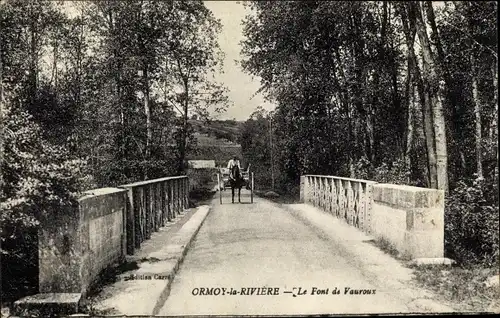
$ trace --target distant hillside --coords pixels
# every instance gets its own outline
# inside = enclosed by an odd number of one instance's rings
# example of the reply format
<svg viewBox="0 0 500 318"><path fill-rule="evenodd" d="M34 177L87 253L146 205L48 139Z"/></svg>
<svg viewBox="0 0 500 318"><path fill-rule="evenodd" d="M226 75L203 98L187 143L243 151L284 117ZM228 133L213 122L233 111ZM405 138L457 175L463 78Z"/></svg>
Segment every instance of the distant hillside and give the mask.
<svg viewBox="0 0 500 318"><path fill-rule="evenodd" d="M209 137L214 137L217 139L225 139L234 143L238 143L242 122L231 120L221 120L211 121L207 123L199 120L190 120L190 123L194 128L196 132Z"/></svg>
<svg viewBox="0 0 500 318"><path fill-rule="evenodd" d="M229 159L235 155L241 157L242 155L241 146L238 142L242 122L230 120L218 120L207 123L197 120L190 120L190 124L194 127L194 135L197 141L197 147L187 155L187 160L215 160L217 165L225 165Z"/></svg>

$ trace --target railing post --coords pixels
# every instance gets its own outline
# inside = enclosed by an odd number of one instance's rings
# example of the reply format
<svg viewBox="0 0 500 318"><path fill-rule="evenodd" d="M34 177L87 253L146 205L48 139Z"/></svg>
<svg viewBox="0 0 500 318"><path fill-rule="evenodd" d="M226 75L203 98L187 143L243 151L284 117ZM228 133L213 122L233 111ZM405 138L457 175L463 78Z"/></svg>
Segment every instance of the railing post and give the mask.
<svg viewBox="0 0 500 318"><path fill-rule="evenodd" d="M189 179L187 176L185 179L186 190L185 201L186 203L185 204L186 208L189 208L189 192L190 194L189 185Z"/></svg>
<svg viewBox="0 0 500 318"><path fill-rule="evenodd" d="M134 254L135 248L135 219L134 214L135 216L134 193L134 187L128 187L127 198L128 198L127 213L127 221L126 225L127 231L127 254L130 255Z"/></svg>
<svg viewBox="0 0 500 318"><path fill-rule="evenodd" d="M180 213L180 208L181 210L180 203L180 192L179 179L175 179L175 184L176 192L175 190L176 208L176 214L179 215Z"/></svg>
<svg viewBox="0 0 500 318"><path fill-rule="evenodd" d="M300 197L299 202L304 203L305 201L305 176L301 175L300 178Z"/></svg>
<svg viewBox="0 0 500 318"><path fill-rule="evenodd" d="M364 210L365 216L365 229L367 233L372 233L371 222L372 224L372 218L371 218L373 206L373 184L369 183L367 185L366 183L365 204L365 212Z"/></svg>
<svg viewBox="0 0 500 318"><path fill-rule="evenodd" d="M332 181L333 187L332 194L333 192L333 203L334 207L333 210L333 214L338 217L339 212L339 197L338 192L339 188L338 185L338 181L337 179L333 179Z"/></svg>
<svg viewBox="0 0 500 318"><path fill-rule="evenodd" d="M156 191L157 185L155 184L151 184L150 187L150 195L151 215L151 219L152 221L150 235L154 232L156 232L158 227L158 220L157 216L158 212L157 208Z"/></svg>
<svg viewBox="0 0 500 318"><path fill-rule="evenodd" d="M315 193L316 191L316 207L319 207L320 205L320 180L322 180L318 177L315 177L315 182L316 188Z"/></svg>
<svg viewBox="0 0 500 318"><path fill-rule="evenodd" d="M165 187L165 182L161 182L159 185L160 189L159 191L160 195L161 209L161 225L162 227L165 226L167 217L165 201L165 192L166 194Z"/></svg>
<svg viewBox="0 0 500 318"><path fill-rule="evenodd" d="M328 213L332 214L332 180L331 178L327 178L327 190L328 188L327 195L327 205Z"/></svg>
<svg viewBox="0 0 500 318"><path fill-rule="evenodd" d="M135 238L136 248L138 249L143 240L144 231L145 215L145 204L144 191L143 187L138 187L137 191L138 191L139 200L138 205L139 203L138 210L135 214L136 229L135 233L136 239Z"/></svg>
<svg viewBox="0 0 500 318"><path fill-rule="evenodd" d="M321 210L323 207L323 179L322 177L318 177L318 206Z"/></svg>
<svg viewBox="0 0 500 318"><path fill-rule="evenodd" d="M149 239L151 236L153 221L154 223L153 216L152 200L151 195L151 185L147 185L146 188L145 195L146 193L146 201L147 203L146 208L147 206L146 213L147 220L146 225L146 231L145 240Z"/></svg>
<svg viewBox="0 0 500 318"><path fill-rule="evenodd" d="M161 182L156 183L156 192L155 197L156 205L157 225L156 231L158 231L163 225L163 216L162 201Z"/></svg>
<svg viewBox="0 0 500 318"><path fill-rule="evenodd" d="M181 198L182 200L183 209L185 209L187 208L186 199L187 192L186 183L186 179L184 178L182 178L181 181L183 188L183 194Z"/></svg>
<svg viewBox="0 0 500 318"><path fill-rule="evenodd" d="M312 177L308 176L307 177L306 183L307 181L306 188L307 188L306 193L305 201L306 203L311 202L312 192L312 183L311 178Z"/></svg>
<svg viewBox="0 0 500 318"><path fill-rule="evenodd" d="M255 173L251 172L251 203L253 203L253 199L254 185L254 174Z"/></svg>
<svg viewBox="0 0 500 318"><path fill-rule="evenodd" d="M177 216L177 210L178 212L177 203L177 192L176 179L174 179L170 182L172 182L172 204L173 214L176 219Z"/></svg>
<svg viewBox="0 0 500 318"><path fill-rule="evenodd" d="M326 208L326 179L325 177L321 177L321 202L322 200L321 206L324 211Z"/></svg>
<svg viewBox="0 0 500 318"><path fill-rule="evenodd" d="M167 220L170 222L172 222L173 218L172 217L171 196L171 181L169 180L167 180L165 184L166 188L166 202L167 216Z"/></svg>
<svg viewBox="0 0 500 318"><path fill-rule="evenodd" d="M184 207L185 203L184 196L185 195L184 180L185 179L181 178L179 179L180 189L180 204L181 208L180 209L181 213L184 210L185 206Z"/></svg>
<svg viewBox="0 0 500 318"><path fill-rule="evenodd" d="M366 217L365 213L366 209L366 192L367 184L365 183L360 183L360 208L359 212L360 222L360 228L365 231L366 224L365 226L366 221Z"/></svg>
<svg viewBox="0 0 500 318"><path fill-rule="evenodd" d="M179 215L183 210L183 190L182 179L179 178L178 180L179 190L179 198L178 196L179 202Z"/></svg>
<svg viewBox="0 0 500 318"><path fill-rule="evenodd" d="M338 216L339 218L343 218L345 219L346 208L345 205L345 197L344 182L343 180L339 180L339 186L338 190L339 198L339 205Z"/></svg>
<svg viewBox="0 0 500 318"><path fill-rule="evenodd" d="M326 178L322 177L321 180L321 198L322 204L321 204L323 209L326 209Z"/></svg>
<svg viewBox="0 0 500 318"><path fill-rule="evenodd" d="M317 186L316 177L312 177L313 188L312 201L313 206L317 206L316 202L317 200Z"/></svg>
<svg viewBox="0 0 500 318"><path fill-rule="evenodd" d="M170 221L174 221L172 220L175 219L175 211L174 188L174 180L169 180L169 205Z"/></svg>

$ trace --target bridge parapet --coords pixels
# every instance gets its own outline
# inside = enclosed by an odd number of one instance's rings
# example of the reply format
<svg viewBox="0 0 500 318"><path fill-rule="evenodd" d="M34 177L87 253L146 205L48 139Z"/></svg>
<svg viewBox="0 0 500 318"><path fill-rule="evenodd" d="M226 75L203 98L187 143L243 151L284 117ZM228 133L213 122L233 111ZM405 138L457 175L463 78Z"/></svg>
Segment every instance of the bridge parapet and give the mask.
<svg viewBox="0 0 500 318"><path fill-rule="evenodd" d="M156 231L168 221L172 221L182 210L188 207L188 199L189 185L187 176L176 176L133 183L114 188L103 188L86 191L83 197L78 200L78 205L62 211L54 211L49 218L40 220L40 227L38 235L39 245L39 294L26 297L15 302L14 313L23 316L34 310L41 316L76 312L80 301L98 280L102 272L113 265L122 263L125 259L126 254L133 254L135 249L140 247L141 243L150 237L152 232Z"/></svg>
<svg viewBox="0 0 500 318"><path fill-rule="evenodd" d="M127 209L127 254L133 254L136 248L140 248L142 242L150 238L152 233L165 225L165 221L171 221L184 209L188 207L189 180L187 176L175 176L133 183L120 186L128 191Z"/></svg>
<svg viewBox="0 0 500 318"><path fill-rule="evenodd" d="M359 228L366 232L370 232L370 221L373 201L372 198L373 186L375 182L366 180L337 177L331 176L311 175L301 176L301 199L305 202L322 209L344 220L349 224Z"/></svg>
<svg viewBox="0 0 500 318"><path fill-rule="evenodd" d="M301 202L313 205L328 212L352 225L377 238L382 238L388 241L406 258L440 258L444 256L444 191L435 189L389 184L381 184L371 181L330 176L310 175L301 176Z"/></svg>

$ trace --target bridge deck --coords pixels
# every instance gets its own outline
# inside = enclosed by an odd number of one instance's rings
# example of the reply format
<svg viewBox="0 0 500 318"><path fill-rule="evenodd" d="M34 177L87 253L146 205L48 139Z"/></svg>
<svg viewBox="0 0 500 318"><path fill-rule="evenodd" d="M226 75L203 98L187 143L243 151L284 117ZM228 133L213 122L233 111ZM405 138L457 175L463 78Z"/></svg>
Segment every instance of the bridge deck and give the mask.
<svg viewBox="0 0 500 318"><path fill-rule="evenodd" d="M408 307L394 295L397 291L374 285L353 262L340 252L337 244L349 244L349 241L335 242L320 235L314 230L291 215L289 211L280 208L264 199L254 197L254 204L231 204L231 191L224 191L223 196L223 205L218 204L218 195L213 202L213 209L205 221L173 282L170 295L159 314L164 315L247 314L310 314L333 313L387 313L408 312ZM359 295L345 294L346 287L355 290L377 290L374 295ZM213 288L212 293L218 293L217 287L226 289L218 295L201 295L203 289ZM328 289L328 295L311 295L313 287L320 289ZM263 292L279 295L256 295L260 292L256 288L253 295L249 295L252 288L267 287ZM242 189L242 202L250 203L250 193ZM295 288L295 296L285 291L294 291L292 287L301 287L304 295L296 295L300 292ZM231 288L239 294L230 296ZM336 287L340 294L333 294Z"/></svg>

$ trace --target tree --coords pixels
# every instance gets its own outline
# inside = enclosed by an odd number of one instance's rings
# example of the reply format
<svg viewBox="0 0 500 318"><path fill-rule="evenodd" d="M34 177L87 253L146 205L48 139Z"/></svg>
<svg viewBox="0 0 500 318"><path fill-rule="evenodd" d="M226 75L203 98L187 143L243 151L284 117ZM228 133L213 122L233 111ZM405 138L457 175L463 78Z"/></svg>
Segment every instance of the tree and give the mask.
<svg viewBox="0 0 500 318"><path fill-rule="evenodd" d="M197 111L207 116L206 105L223 106L225 99L219 86L208 78L220 61L216 37L220 25L200 1L158 1L154 0L65 2L8 0L0 2L0 53L1 149L0 165L1 169L0 194L2 213L2 252L14 257L6 268L20 268L20 272L2 272L3 277L10 276L13 283L30 270L25 267L37 254L31 250L36 242L36 235L31 237L30 246L21 245L21 235L36 233L38 217L64 210L64 206L74 204L79 192L96 187L105 187L176 174L180 157L184 157L187 146L178 151L174 144L179 135L179 145L194 144L186 119L187 113ZM179 124L175 110L179 105L188 110ZM182 134L176 134L175 127L180 126ZM167 89L161 97L161 86Z"/></svg>
<svg viewBox="0 0 500 318"><path fill-rule="evenodd" d="M261 78L261 91L277 106L273 122L280 175L284 178L277 189L288 193L303 173L328 174L444 189L451 198L446 207L451 224L447 224L447 237L464 239L456 230L461 219L448 213L478 213L488 219L498 207L498 185L498 145L491 137L499 134L496 122L498 110L496 2L445 2L440 4L428 1L394 2L288 2L252 1L247 4L252 11L245 19L242 66L247 72ZM480 193L467 211L457 204L460 195L470 191ZM490 244L479 238L488 247L482 251L492 257ZM482 225L474 222L472 231L484 231ZM265 139L264 130L256 139ZM470 181L482 175L484 180Z"/></svg>
<svg viewBox="0 0 500 318"><path fill-rule="evenodd" d="M169 33L162 41L161 51L163 58L162 62L164 75L162 88L164 92L166 101L173 105L180 115L176 140L178 145L177 152L178 167L176 172L181 173L185 170L185 157L189 149L190 129L188 120L191 113L207 118L207 108L213 105L217 106L217 112L225 109L228 100L223 86L213 81L210 77L222 63L222 54L216 39L221 27L220 22L215 19L210 11L201 2L185 1L173 2L173 18L174 24L171 28Z"/></svg>

